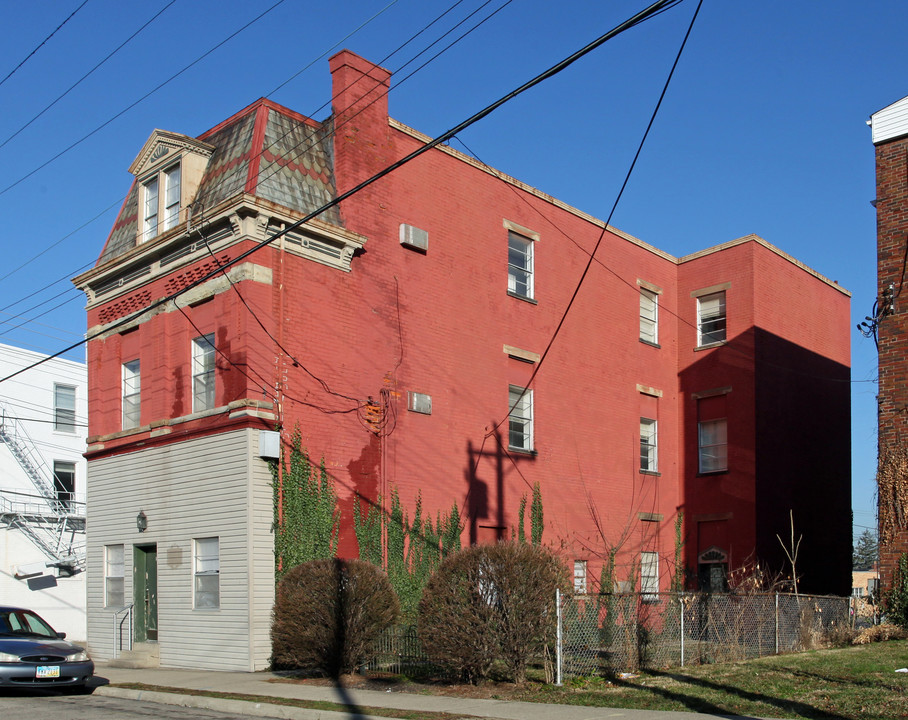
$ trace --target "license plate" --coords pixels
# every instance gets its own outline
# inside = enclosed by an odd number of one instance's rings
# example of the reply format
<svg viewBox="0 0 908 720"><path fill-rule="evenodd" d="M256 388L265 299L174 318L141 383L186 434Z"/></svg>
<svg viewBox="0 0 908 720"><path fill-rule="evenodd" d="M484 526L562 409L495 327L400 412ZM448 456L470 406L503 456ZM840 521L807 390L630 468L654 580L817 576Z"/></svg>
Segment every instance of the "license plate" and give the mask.
<svg viewBox="0 0 908 720"><path fill-rule="evenodd" d="M36 671L36 678L56 678L60 677L60 666L37 666Z"/></svg>

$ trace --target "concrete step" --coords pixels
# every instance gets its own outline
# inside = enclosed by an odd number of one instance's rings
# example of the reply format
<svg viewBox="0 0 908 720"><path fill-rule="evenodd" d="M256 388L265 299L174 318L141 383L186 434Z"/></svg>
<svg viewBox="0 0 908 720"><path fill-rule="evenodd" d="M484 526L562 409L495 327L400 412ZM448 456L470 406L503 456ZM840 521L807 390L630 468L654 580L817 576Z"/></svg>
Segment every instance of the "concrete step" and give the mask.
<svg viewBox="0 0 908 720"><path fill-rule="evenodd" d="M121 651L118 657L108 662L108 666L112 667L136 669L145 668L155 668L160 666L160 661L159 644L146 642L134 644L133 649Z"/></svg>

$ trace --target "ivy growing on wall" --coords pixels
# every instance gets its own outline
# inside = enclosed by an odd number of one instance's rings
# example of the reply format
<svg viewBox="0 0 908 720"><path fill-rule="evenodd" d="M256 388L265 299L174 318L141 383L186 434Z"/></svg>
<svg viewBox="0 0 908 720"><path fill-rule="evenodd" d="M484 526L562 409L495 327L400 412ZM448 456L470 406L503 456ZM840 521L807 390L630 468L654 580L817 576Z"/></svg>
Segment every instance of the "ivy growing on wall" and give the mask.
<svg viewBox="0 0 908 720"><path fill-rule="evenodd" d="M280 465L276 462L271 463L274 499L274 515L273 524L276 580L280 580L288 570L307 561L335 557L339 528L339 513L336 493L327 472L323 458L317 468L313 467L307 452L303 449L300 431L297 426L291 435L289 463L282 449Z"/></svg>
<svg viewBox="0 0 908 720"><path fill-rule="evenodd" d="M430 516L423 519L421 495L417 495L412 522L402 507L398 491L393 488L387 517L383 515L381 498L363 512L360 502L354 503L354 525L360 551L360 558L385 568L389 579L400 600L401 613L405 621L415 621L417 608L425 583L435 570L443 557L460 549L461 522L458 507L454 504L449 514L437 514L434 524Z"/></svg>
<svg viewBox="0 0 908 720"><path fill-rule="evenodd" d="M530 522L531 544L540 546L544 527L541 490L538 482L534 484L532 495L532 500L530 510ZM517 519L518 522L516 532L514 532L515 538L519 543L526 543L525 526L525 514L527 502L527 498L524 494L520 500L518 508Z"/></svg>

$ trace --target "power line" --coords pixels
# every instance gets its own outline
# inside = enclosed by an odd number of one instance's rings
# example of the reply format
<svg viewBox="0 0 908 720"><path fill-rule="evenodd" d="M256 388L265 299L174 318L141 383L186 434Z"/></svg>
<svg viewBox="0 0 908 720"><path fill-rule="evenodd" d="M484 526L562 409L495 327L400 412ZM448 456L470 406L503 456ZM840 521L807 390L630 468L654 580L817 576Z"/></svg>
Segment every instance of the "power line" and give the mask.
<svg viewBox="0 0 908 720"><path fill-rule="evenodd" d="M58 159L88 139L135 107L162 88L183 74L245 30L285 2L287 0L278 0L275 3L251 20L215 45L177 72L159 84L132 103L40 165L26 174L0 190L1 196Z"/></svg>
<svg viewBox="0 0 908 720"><path fill-rule="evenodd" d="M87 4L88 0L84 0L81 4L43 40L15 67L0 81L0 87L17 71L43 46L73 17Z"/></svg>
<svg viewBox="0 0 908 720"><path fill-rule="evenodd" d="M425 144L301 218L225 263L223 268L237 264L262 248L270 245L278 239L302 226L322 213L358 193L396 170L454 137L458 133L489 115L504 104L546 80L556 75L609 40L634 27L658 11L678 4L682 0L658 0L651 5L536 76ZM222 268L216 268L171 294L153 302L145 308L129 315L86 337L82 340L47 357L0 379L1 383L80 346L93 339L131 322L136 318L168 303L192 289L201 285L222 272Z"/></svg>

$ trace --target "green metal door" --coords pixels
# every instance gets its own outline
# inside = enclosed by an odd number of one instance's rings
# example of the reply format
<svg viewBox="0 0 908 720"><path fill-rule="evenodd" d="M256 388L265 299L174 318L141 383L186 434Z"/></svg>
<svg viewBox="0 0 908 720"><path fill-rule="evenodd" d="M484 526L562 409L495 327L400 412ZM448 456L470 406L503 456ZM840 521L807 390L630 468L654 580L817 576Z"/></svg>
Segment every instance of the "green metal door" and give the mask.
<svg viewBox="0 0 908 720"><path fill-rule="evenodd" d="M136 642L157 641L158 637L157 606L157 555L156 544L145 546L134 546L134 568L135 638Z"/></svg>

